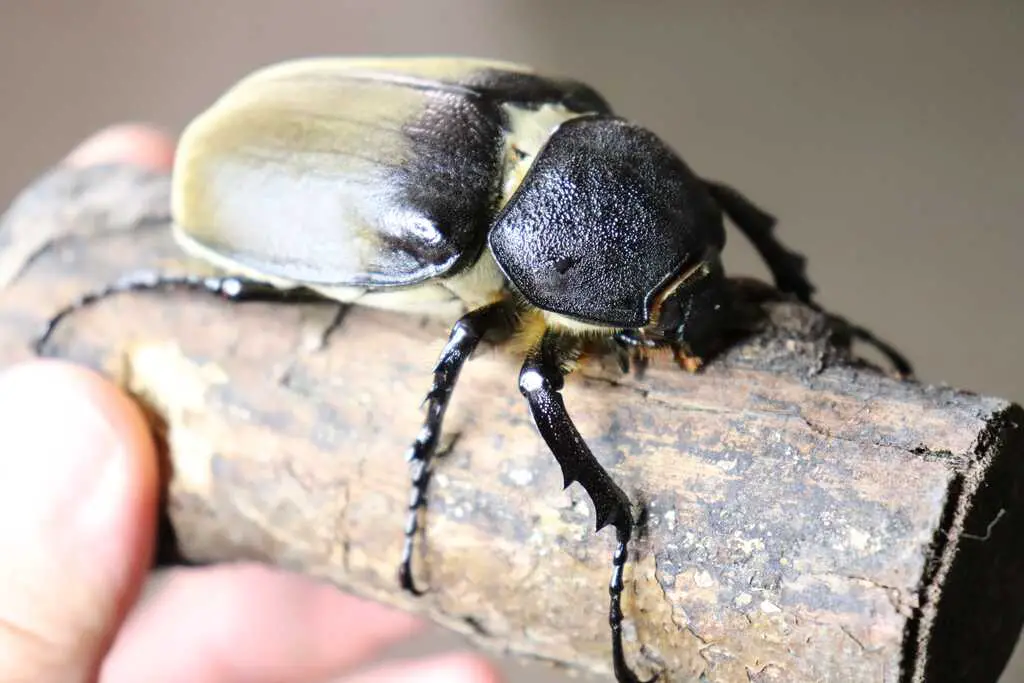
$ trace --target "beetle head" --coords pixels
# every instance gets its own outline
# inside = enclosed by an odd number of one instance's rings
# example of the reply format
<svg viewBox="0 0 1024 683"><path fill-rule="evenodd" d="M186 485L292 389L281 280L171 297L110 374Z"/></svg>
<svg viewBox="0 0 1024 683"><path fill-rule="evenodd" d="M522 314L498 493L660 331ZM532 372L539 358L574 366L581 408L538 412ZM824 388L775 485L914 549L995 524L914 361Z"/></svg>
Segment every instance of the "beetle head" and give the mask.
<svg viewBox="0 0 1024 683"><path fill-rule="evenodd" d="M644 335L652 341L680 345L699 356L703 356L725 323L729 308L729 299L724 270L717 250L710 249L702 260L669 282L656 301L651 323L643 329Z"/></svg>

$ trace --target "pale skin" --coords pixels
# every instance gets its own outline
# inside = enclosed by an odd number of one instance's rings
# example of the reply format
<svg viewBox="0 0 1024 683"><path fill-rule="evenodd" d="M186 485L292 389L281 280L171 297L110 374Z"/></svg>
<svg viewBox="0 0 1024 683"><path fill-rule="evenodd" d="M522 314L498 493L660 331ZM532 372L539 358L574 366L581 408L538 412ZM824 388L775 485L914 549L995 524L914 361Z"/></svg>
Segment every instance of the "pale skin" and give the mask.
<svg viewBox="0 0 1024 683"><path fill-rule="evenodd" d="M412 617L348 595L304 577L250 564L169 571L158 589L140 601L153 549L158 485L155 447L139 407L120 389L96 373L58 360L32 361L0 370L0 680L13 683L178 683L328 683L333 681L356 683L496 683L501 679L492 663L474 654L457 652L398 662L374 663L374 656L386 647L415 634L423 625ZM63 163L80 166L118 161L169 171L175 150L170 138L145 126L121 125L99 133L72 152Z"/></svg>

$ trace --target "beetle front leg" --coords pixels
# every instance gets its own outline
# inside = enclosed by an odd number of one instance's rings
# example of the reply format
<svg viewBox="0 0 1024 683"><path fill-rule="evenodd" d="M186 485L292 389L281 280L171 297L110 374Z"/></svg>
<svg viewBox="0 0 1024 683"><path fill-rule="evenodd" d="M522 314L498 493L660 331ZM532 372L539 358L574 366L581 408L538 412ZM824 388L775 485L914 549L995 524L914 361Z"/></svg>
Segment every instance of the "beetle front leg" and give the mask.
<svg viewBox="0 0 1024 683"><path fill-rule="evenodd" d="M305 288L281 289L265 283L237 276L169 275L154 271L142 271L128 274L107 286L82 295L54 314L47 322L33 344L36 355L43 355L44 348L58 326L67 316L116 294L132 292L181 290L206 292L233 301L283 301L298 302L325 301L323 296Z"/></svg>
<svg viewBox="0 0 1024 683"><path fill-rule="evenodd" d="M779 290L793 294L802 302L809 303L815 288L806 275L806 257L789 249L777 239L774 233L776 218L758 207L734 188L716 181L704 180L705 185L716 202L753 245L770 270Z"/></svg>
<svg viewBox="0 0 1024 683"><path fill-rule="evenodd" d="M401 587L415 595L420 595L424 592L416 588L411 567L416 534L419 528L419 515L426 502L426 496L430 475L430 462L436 450L445 412L462 367L471 355L487 331L508 322L508 306L503 302L498 302L469 312L457 321L450 332L449 339L434 368L433 384L426 397L427 415L419 434L405 456L412 469L412 490L410 495L399 576Z"/></svg>
<svg viewBox="0 0 1024 683"><path fill-rule="evenodd" d="M612 562L612 574L609 586L610 603L609 622L612 634L613 667L619 683L640 683L640 679L626 664L623 649L621 595L624 589L623 574L628 555L628 546L634 526L629 499L594 456L571 420L560 393L564 385L565 369L572 353L572 342L549 331L528 355L519 375L519 389L527 400L537 428L561 467L565 488L575 481L580 483L593 502L596 514L596 532L610 524L616 528L617 543Z"/></svg>
<svg viewBox="0 0 1024 683"><path fill-rule="evenodd" d="M632 362L635 375L639 380L643 377L649 362L647 352L658 347L657 343L644 336L640 330L620 330L611 336L619 351L620 367L624 373L628 373L630 369L629 360L629 353L632 352Z"/></svg>
<svg viewBox="0 0 1024 683"><path fill-rule="evenodd" d="M774 235L775 218L758 207L735 189L720 182L704 180L705 185L721 208L752 243L771 271L779 291L796 295L799 300L821 312L826 313L812 298L815 288L808 279L806 273L806 258L784 246ZM873 346L886 357L901 377L908 378L913 376L914 371L911 363L900 351L865 328L840 317L828 314L842 326L844 332Z"/></svg>

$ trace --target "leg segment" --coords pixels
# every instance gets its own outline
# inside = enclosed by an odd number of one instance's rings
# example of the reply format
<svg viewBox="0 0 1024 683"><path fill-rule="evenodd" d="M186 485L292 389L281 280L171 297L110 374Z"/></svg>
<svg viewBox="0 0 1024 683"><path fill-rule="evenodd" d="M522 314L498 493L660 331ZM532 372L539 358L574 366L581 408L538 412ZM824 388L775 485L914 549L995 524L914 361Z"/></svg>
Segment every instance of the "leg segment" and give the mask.
<svg viewBox="0 0 1024 683"><path fill-rule="evenodd" d="M810 301L815 289L807 278L805 266L807 261L804 256L788 249L774 235L775 218L755 205L751 201L734 189L716 181L705 180L705 185L715 200L730 219L744 234L750 241L768 266L779 289L784 292L793 294L806 303Z"/></svg>
<svg viewBox="0 0 1024 683"><path fill-rule="evenodd" d="M642 378L648 365L648 359L647 352L657 346L654 342L644 337L639 330L623 330L613 334L612 338L617 348L620 369L626 374L630 371L632 362L632 368L637 378Z"/></svg>
<svg viewBox="0 0 1024 683"><path fill-rule="evenodd" d="M609 586L610 601L609 622L612 633L613 664L616 677L620 683L641 683L636 674L626 665L622 642L622 624L621 595L623 591L623 571L628 555L628 546L634 525L629 499L595 458L574 425L566 409L560 393L564 383L565 365L572 350L563 338L549 332L528 355L519 377L520 390L528 402L535 422L544 440L560 465L566 487L574 481L579 482L590 497L596 510L597 531L608 525L615 526L617 534L617 546L613 556L611 580Z"/></svg>
<svg viewBox="0 0 1024 683"><path fill-rule="evenodd" d="M828 315L820 306L811 300L815 289L807 278L805 257L788 249L774 235L775 218L758 207L736 190L724 184L714 181L705 180L705 185L715 200L736 226L746 235L770 269L779 290L796 295L799 300ZM889 359L899 375L906 377L913 377L913 369L906 357L890 344L879 338L867 329L835 316L829 316L841 324L846 333L873 346Z"/></svg>
<svg viewBox="0 0 1024 683"><path fill-rule="evenodd" d="M405 456L412 468L412 487L409 502L404 544L399 574L400 583L404 589L416 595L423 593L415 587L411 566L416 535L419 528L419 515L426 502L426 496L430 475L430 464L436 449L445 412L461 369L488 330L509 322L507 305L500 302L470 312L457 321L434 369L433 385L426 397L427 413L422 429Z"/></svg>
<svg viewBox="0 0 1024 683"><path fill-rule="evenodd" d="M677 343L658 342L645 337L641 330L623 330L613 333L612 337L617 349L620 369L625 373L629 373L630 367L629 351L632 351L636 377L641 379L648 363L647 352L653 349L667 347L671 350L674 360L680 368L690 373L696 373L704 364L703 358L694 354L687 346Z"/></svg>
<svg viewBox="0 0 1024 683"><path fill-rule="evenodd" d="M891 344L881 339L865 328L855 324L842 317L829 313L816 304L810 304L815 308L831 319L839 326L840 332L845 334L854 339L858 339L873 346L889 360L896 372L901 378L908 379L914 377L914 369L909 359Z"/></svg>
<svg viewBox="0 0 1024 683"><path fill-rule="evenodd" d="M235 276L206 276L188 275L172 276L153 271L143 271L129 274L101 289L86 293L63 308L47 321L41 333L34 342L33 347L37 355L43 355L43 349L57 327L68 315L116 294L130 292L183 290L190 291L204 291L232 301L290 301L294 302L323 301L324 297L309 290L299 288L291 290L280 289L261 282Z"/></svg>

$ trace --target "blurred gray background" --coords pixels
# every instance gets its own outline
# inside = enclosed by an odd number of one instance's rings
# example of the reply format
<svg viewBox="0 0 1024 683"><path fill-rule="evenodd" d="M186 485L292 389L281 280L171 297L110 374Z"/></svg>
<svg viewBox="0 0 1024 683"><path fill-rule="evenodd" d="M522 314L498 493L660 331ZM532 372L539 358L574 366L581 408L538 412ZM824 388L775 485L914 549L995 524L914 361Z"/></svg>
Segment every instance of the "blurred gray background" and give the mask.
<svg viewBox="0 0 1024 683"><path fill-rule="evenodd" d="M0 205L5 205L16 192L88 134L110 123L127 119L154 122L174 132L237 78L260 65L290 57L342 53L456 53L516 60L590 81L625 115L643 122L670 142L701 174L729 181L780 217L780 236L810 257L810 273L823 304L871 327L909 352L924 379L1024 401L1024 302L1020 299L1024 280L1024 2L993 2L719 2L476 0L354 2L257 0L151 2L50 0L45 2L5 2L0 17L0 151ZM765 276L751 249L734 232L726 263L731 271ZM507 664L513 680L560 680L543 669ZM1024 681L1023 667L1006 675L1006 682Z"/></svg>

